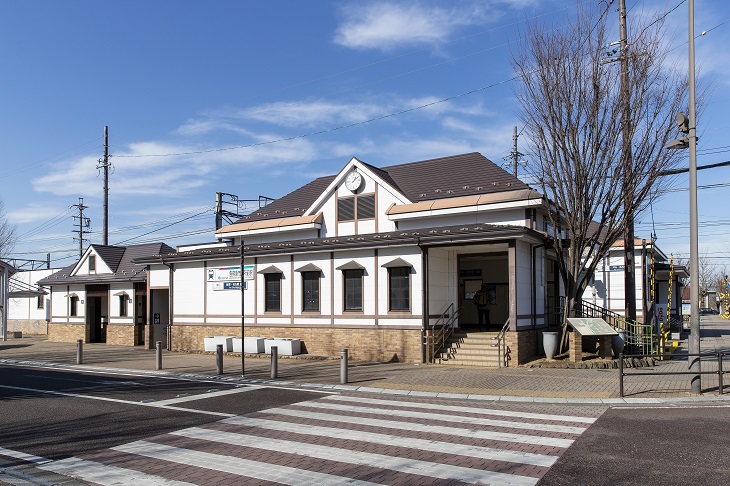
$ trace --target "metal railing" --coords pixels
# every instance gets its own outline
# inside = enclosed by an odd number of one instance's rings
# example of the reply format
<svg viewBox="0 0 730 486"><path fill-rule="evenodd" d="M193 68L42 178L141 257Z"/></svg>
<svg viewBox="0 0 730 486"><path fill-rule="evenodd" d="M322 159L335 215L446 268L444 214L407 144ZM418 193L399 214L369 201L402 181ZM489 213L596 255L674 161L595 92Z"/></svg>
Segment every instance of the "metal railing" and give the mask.
<svg viewBox="0 0 730 486"><path fill-rule="evenodd" d="M624 398L624 378L628 376L637 376L644 375L649 376L653 375L657 376L664 375L718 375L718 395L724 394L723 376L730 373L730 371L723 370L723 356L730 356L730 352L719 351L715 353L691 353L681 355L689 358L694 357L698 358L699 367L699 371L694 371L690 370L684 371L654 371L650 372L646 371L627 373L624 369L624 358L640 358L649 357L663 359L672 358L671 354L660 353L654 354L619 354L619 391L620 397ZM701 371L702 358L712 358L717 360L717 370L711 371Z"/></svg>
<svg viewBox="0 0 730 486"><path fill-rule="evenodd" d="M510 356L509 349L506 343L506 333L509 329L509 318L505 323L502 328L499 332L496 338L497 342L496 345L498 349L498 358L499 368L508 367Z"/></svg>
<svg viewBox="0 0 730 486"><path fill-rule="evenodd" d="M453 334L455 325L457 321L460 311L452 302L443 313L442 312L437 321L426 329L426 337L425 335L427 350L427 363L433 363L436 355L440 350L444 348L446 344Z"/></svg>
<svg viewBox="0 0 730 486"><path fill-rule="evenodd" d="M634 353L639 353L645 356L659 351L659 340L654 325L641 323L640 322L627 319L622 315L599 306L584 301L580 301L576 313L576 317L594 317L601 318L617 330L625 331L625 348ZM559 297L559 306L564 309L565 301L565 297Z"/></svg>

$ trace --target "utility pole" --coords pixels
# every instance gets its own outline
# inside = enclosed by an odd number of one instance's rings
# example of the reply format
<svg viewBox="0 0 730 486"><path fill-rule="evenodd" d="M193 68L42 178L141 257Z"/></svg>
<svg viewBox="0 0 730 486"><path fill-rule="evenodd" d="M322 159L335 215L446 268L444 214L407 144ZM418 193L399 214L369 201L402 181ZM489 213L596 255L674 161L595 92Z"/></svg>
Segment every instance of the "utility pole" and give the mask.
<svg viewBox="0 0 730 486"><path fill-rule="evenodd" d="M73 238L79 240L79 258L83 257L83 244L85 240L83 234L84 236L84 229L90 230L90 218L84 217L83 213L84 209L89 208L83 204L83 198L79 197L79 203L71 206L73 208L77 208L79 212L79 216L73 216L74 221L79 221L75 224L77 224L78 229L74 230L73 232L78 234L78 238Z"/></svg>
<svg viewBox="0 0 730 486"><path fill-rule="evenodd" d="M700 357L696 355L700 353L699 280L698 230L697 189L696 130L695 67L694 20L694 0L688 0L688 33L689 41L688 58L689 120L688 131L689 145L689 175L690 211L690 354L694 355L690 360L690 370L695 373L691 378L691 391L695 394L701 394L701 376Z"/></svg>
<svg viewBox="0 0 730 486"><path fill-rule="evenodd" d="M518 137L517 130L517 126L513 126L513 150L512 154L513 160L513 175L517 178L517 171L519 155L520 155L517 149L517 141Z"/></svg>
<svg viewBox="0 0 730 486"><path fill-rule="evenodd" d="M630 124L630 91L628 70L629 66L629 57L627 37L626 4L624 0L619 0L621 84L622 101L623 105L622 116L622 132L623 140L621 157L624 170L624 179L623 183L625 220L624 241L625 308L625 318L636 321L636 298L634 254L635 250L634 239L634 217L633 210L634 198L632 174L632 166L631 139L632 132ZM648 316L644 316L645 321Z"/></svg>
<svg viewBox="0 0 730 486"><path fill-rule="evenodd" d="M108 179L109 175L109 168L108 133L108 126L104 126L104 155L103 160L99 160L99 165L97 165L97 169L103 169L103 177L104 181L103 190L104 195L103 210L103 245L108 245L108 201L109 183Z"/></svg>

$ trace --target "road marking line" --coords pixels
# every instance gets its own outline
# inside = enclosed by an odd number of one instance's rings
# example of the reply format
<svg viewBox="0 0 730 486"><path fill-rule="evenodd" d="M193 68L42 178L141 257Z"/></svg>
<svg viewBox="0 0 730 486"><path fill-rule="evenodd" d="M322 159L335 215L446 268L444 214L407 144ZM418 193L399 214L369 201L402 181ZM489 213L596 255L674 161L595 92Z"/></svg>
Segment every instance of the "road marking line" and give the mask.
<svg viewBox="0 0 730 486"><path fill-rule="evenodd" d="M51 462L51 460L46 458L29 454L0 447L0 455L10 457L37 464L41 464Z"/></svg>
<svg viewBox="0 0 730 486"><path fill-rule="evenodd" d="M541 445L563 448L568 448L575 440L569 439L555 438L512 433L480 430L406 422L390 420L337 415L332 413L323 413L281 408L272 408L259 411L259 413L268 413L323 421L363 425L418 432L425 432L433 434L441 434L524 444Z"/></svg>
<svg viewBox="0 0 730 486"><path fill-rule="evenodd" d="M516 422L464 416L451 416L438 413L398 410L394 410L346 405L342 405L331 403L313 402L298 404L292 404L301 406L346 412L365 413L372 413L394 417L405 417L429 420L435 420L443 422L452 422L460 424L480 425L500 427L515 429L537 430L571 434L581 434L587 429L583 427L559 425L544 423L535 424L535 423Z"/></svg>
<svg viewBox="0 0 730 486"><path fill-rule="evenodd" d="M137 486L195 486L191 483L168 479L158 476L148 474L134 470L71 457L42 466L41 469L106 486L117 486L121 484L133 484Z"/></svg>
<svg viewBox="0 0 730 486"><path fill-rule="evenodd" d="M549 455L506 450L488 447L396 436L391 434L385 434L302 424L238 416L221 421L223 423L241 426L249 426L271 430L338 439L345 439L428 451L456 455L539 466L550 467L557 461L558 457Z"/></svg>
<svg viewBox="0 0 730 486"><path fill-rule="evenodd" d="M259 386L249 386L247 387L240 387L232 389L186 396L152 402L149 403L159 406L166 406L171 404L187 402L228 395L252 391L263 388Z"/></svg>
<svg viewBox="0 0 730 486"><path fill-rule="evenodd" d="M156 402L150 402L146 403L126 400L103 397L99 397L80 394L37 389L4 385L0 385L1 388L45 394L95 400L149 407L193 413L212 415L222 417L232 417L236 414L190 409L179 407L160 405Z"/></svg>
<svg viewBox="0 0 730 486"><path fill-rule="evenodd" d="M306 470L220 455L197 451L190 451L186 449L143 441L137 441L132 443L115 447L113 449L122 452L192 466L213 470L266 481L276 482L293 486L340 486L344 484L359 486L375 486L375 483Z"/></svg>
<svg viewBox="0 0 730 486"><path fill-rule="evenodd" d="M423 475L448 480L459 480L467 483L490 484L497 482L501 484L532 485L537 484L538 478L515 475L492 471L412 459L404 457L372 453L321 445L303 443L291 441L193 427L170 433L176 435L213 442L266 450L275 452L300 455L320 459L392 470L408 474Z"/></svg>
<svg viewBox="0 0 730 486"><path fill-rule="evenodd" d="M422 407L430 409L458 412L479 414L498 415L506 417L511 417L546 420L572 422L592 424L598 419L590 417L522 412L516 411L471 407L457 406L419 402L411 402L392 400L354 397L350 396L324 397L329 400L345 401L378 405L384 405L392 407Z"/></svg>

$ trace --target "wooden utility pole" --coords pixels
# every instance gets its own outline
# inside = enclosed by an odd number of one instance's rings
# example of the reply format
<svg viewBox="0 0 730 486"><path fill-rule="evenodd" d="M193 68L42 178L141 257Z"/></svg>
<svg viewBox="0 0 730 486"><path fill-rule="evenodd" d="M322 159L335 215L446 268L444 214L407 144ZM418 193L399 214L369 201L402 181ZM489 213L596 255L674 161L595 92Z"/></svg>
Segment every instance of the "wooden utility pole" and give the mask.
<svg viewBox="0 0 730 486"><path fill-rule="evenodd" d="M630 320L636 320L636 297L635 274L634 216L633 211L634 196L632 174L632 155L631 146L632 138L630 106L629 65L629 49L627 39L627 28L625 0L619 0L620 41L621 89L623 107L622 114L622 162L624 169L624 176L623 185L625 220L624 243L625 305L625 317ZM643 316L645 321L647 316Z"/></svg>

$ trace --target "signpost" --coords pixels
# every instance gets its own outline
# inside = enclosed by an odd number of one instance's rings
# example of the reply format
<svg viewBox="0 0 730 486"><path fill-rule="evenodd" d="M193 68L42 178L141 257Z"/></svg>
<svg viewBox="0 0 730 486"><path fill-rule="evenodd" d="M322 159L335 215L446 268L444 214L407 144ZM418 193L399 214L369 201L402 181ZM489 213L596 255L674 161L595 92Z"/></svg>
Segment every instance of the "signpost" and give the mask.
<svg viewBox="0 0 730 486"><path fill-rule="evenodd" d="M599 356L602 358L610 358L612 355L611 341L613 336L618 336L618 332L604 320L600 318L567 318L568 324L572 326L575 332L573 334L569 352L570 361L577 362L582 361L582 340L583 336L597 337L599 344Z"/></svg>

